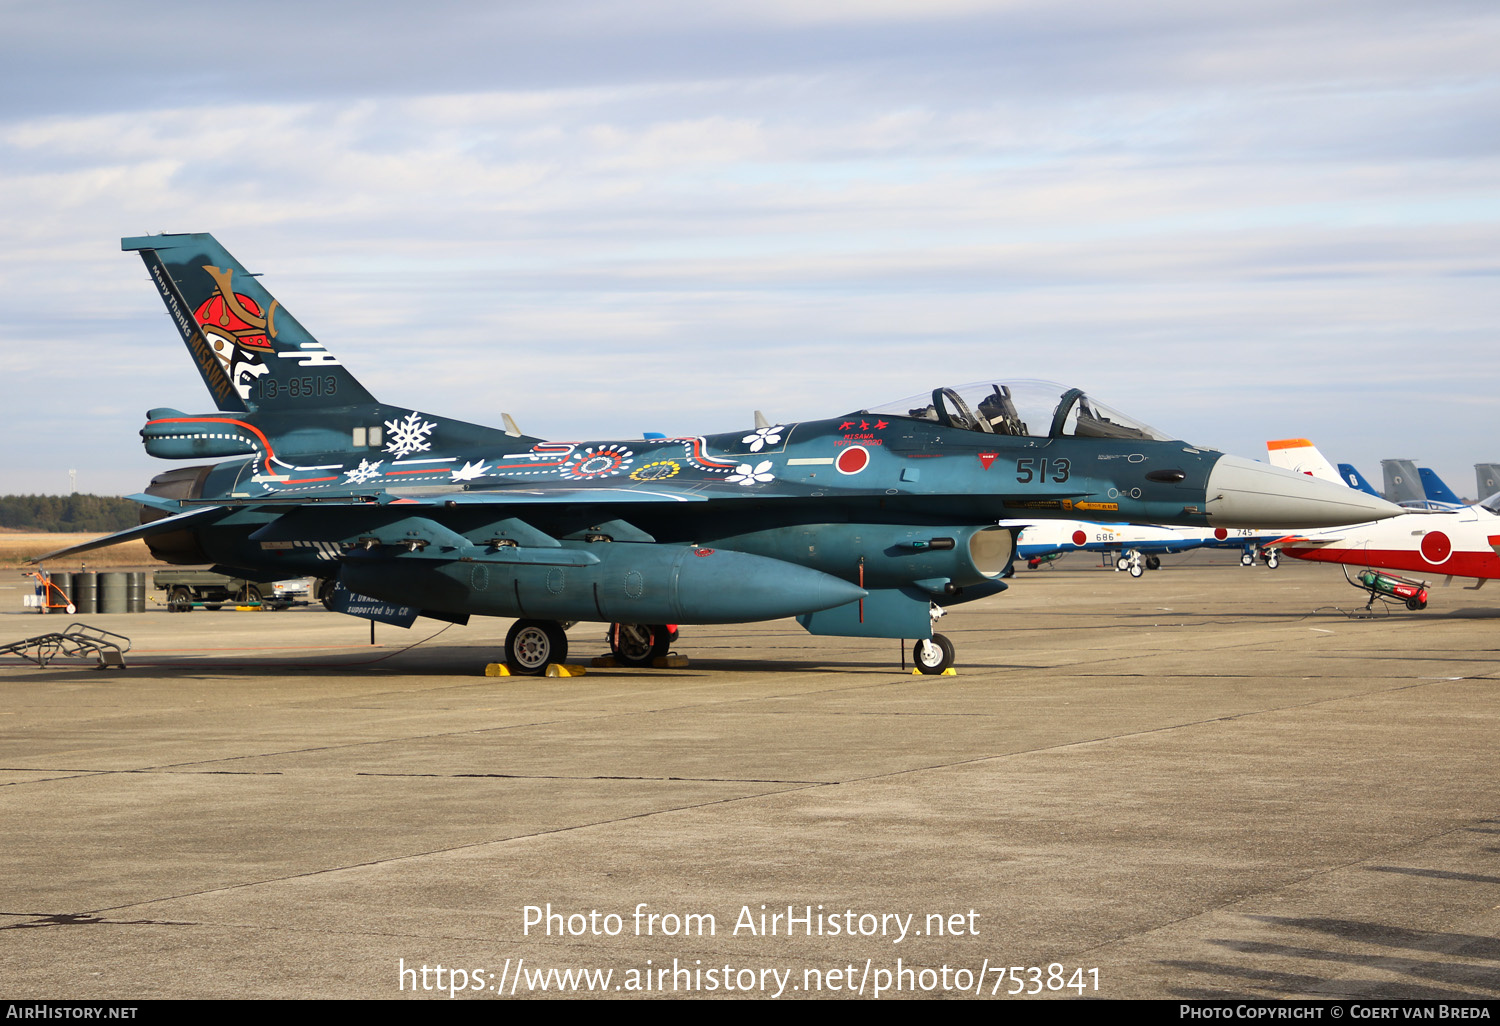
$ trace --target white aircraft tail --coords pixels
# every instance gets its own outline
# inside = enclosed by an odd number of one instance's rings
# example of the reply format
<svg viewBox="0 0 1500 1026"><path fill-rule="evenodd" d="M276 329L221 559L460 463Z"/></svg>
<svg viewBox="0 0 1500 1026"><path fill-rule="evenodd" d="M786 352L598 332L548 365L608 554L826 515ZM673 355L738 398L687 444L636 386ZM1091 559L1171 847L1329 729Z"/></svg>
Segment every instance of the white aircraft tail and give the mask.
<svg viewBox="0 0 1500 1026"><path fill-rule="evenodd" d="M1338 472L1326 459L1310 440L1300 439L1271 440L1266 443L1270 463L1274 466L1310 476L1318 479L1347 485Z"/></svg>

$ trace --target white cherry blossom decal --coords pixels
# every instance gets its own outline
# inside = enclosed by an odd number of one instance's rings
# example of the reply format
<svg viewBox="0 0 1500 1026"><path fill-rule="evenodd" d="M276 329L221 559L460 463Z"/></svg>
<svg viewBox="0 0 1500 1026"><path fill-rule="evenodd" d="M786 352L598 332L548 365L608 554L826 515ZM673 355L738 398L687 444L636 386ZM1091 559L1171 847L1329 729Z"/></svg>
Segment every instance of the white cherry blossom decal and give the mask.
<svg viewBox="0 0 1500 1026"><path fill-rule="evenodd" d="M752 433L743 437L741 442L748 444L752 452L760 452L763 448L780 443L781 433L785 431L785 426L777 425L758 429Z"/></svg>
<svg viewBox="0 0 1500 1026"><path fill-rule="evenodd" d="M734 473L723 479L728 482L748 486L757 483L765 483L775 480L775 475L769 471L772 466L771 461L767 460L761 462L753 467L747 463L739 465Z"/></svg>

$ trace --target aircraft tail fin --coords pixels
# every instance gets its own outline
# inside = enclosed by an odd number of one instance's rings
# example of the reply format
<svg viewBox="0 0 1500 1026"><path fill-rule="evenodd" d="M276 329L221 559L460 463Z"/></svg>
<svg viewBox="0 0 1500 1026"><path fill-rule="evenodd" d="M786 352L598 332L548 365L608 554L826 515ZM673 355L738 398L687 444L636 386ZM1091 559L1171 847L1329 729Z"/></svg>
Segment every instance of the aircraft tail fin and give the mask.
<svg viewBox="0 0 1500 1026"><path fill-rule="evenodd" d="M1341 477L1349 486L1358 490L1378 497L1380 493L1375 490L1357 469L1350 464L1339 464L1339 470Z"/></svg>
<svg viewBox="0 0 1500 1026"><path fill-rule="evenodd" d="M1413 460L1407 459L1387 459L1382 461L1384 480L1384 494L1389 501L1399 503L1409 502L1420 503L1425 499L1420 482L1420 476Z"/></svg>
<svg viewBox="0 0 1500 1026"><path fill-rule="evenodd" d="M1464 505L1463 501L1430 468L1419 467L1418 472L1425 497L1429 500L1436 502L1453 505Z"/></svg>
<svg viewBox="0 0 1500 1026"><path fill-rule="evenodd" d="M376 402L357 380L209 233L123 238L122 250L139 252L218 409L225 412L304 411L325 407L347 407Z"/></svg>
<svg viewBox="0 0 1500 1026"><path fill-rule="evenodd" d="M1477 500L1482 501L1500 492L1500 463L1475 463L1477 491Z"/></svg>
<svg viewBox="0 0 1500 1026"><path fill-rule="evenodd" d="M1310 476L1325 481L1345 483L1339 474L1310 440L1298 438L1267 441L1267 449L1270 463L1274 466Z"/></svg>

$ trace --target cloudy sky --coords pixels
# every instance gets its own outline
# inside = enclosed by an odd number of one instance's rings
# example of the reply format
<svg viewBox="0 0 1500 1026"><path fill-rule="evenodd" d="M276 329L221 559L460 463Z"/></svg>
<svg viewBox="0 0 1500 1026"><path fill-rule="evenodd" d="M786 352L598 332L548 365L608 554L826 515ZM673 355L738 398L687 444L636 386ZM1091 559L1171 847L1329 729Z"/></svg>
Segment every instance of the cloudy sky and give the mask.
<svg viewBox="0 0 1500 1026"><path fill-rule="evenodd" d="M118 250L121 235L211 231L381 399L492 424L507 410L527 432L561 440L748 428L755 408L780 421L833 416L944 384L1029 377L1064 381L1181 438L1262 459L1266 438L1306 435L1377 480L1381 457L1416 457L1472 496L1474 461L1500 459L1494 416L1500 397L1500 12L1492 0L1258 0L1254 2L1019 0L526 0L495 3L0 2L0 469L0 492L64 492L72 468L81 491L127 494L170 465L144 456L136 434L149 407L212 408L136 257Z"/></svg>

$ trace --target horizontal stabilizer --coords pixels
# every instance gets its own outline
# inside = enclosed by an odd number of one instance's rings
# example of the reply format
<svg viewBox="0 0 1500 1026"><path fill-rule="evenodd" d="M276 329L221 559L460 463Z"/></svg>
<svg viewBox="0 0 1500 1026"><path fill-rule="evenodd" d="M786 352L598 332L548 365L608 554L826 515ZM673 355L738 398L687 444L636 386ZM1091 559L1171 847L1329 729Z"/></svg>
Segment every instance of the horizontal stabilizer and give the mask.
<svg viewBox="0 0 1500 1026"><path fill-rule="evenodd" d="M72 546L50 552L43 555L29 558L27 563L36 564L53 559L61 558L125 542L180 530L188 526L201 526L214 521L230 512L226 507L214 506L181 513Z"/></svg>

